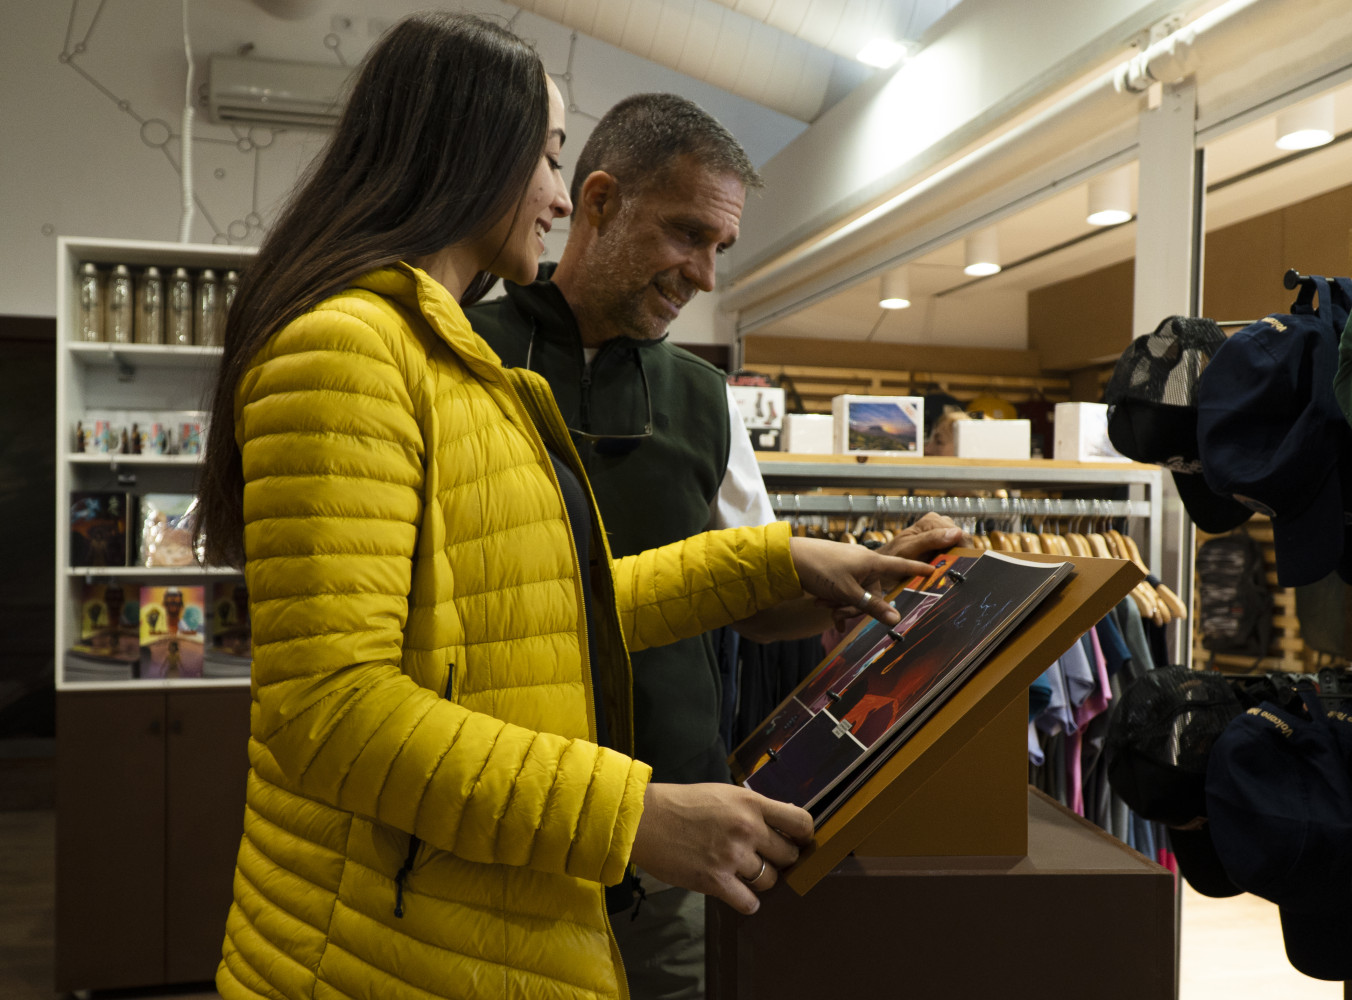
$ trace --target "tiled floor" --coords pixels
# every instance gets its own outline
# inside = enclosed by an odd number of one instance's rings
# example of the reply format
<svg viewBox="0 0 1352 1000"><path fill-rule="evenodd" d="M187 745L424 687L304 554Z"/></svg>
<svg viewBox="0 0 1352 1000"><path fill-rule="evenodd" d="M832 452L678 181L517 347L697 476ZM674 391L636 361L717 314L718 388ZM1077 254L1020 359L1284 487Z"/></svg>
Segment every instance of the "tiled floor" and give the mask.
<svg viewBox="0 0 1352 1000"><path fill-rule="evenodd" d="M1209 899L1185 889L1183 908L1181 985L1179 1000L1335 1000L1344 996L1342 984L1316 981L1300 975L1285 961L1276 907L1249 895L1222 900ZM53 922L52 904L54 815L50 810L0 811L0 997L4 1000L52 1000ZM212 1000L216 993L172 991L119 991L96 994L98 1000Z"/></svg>

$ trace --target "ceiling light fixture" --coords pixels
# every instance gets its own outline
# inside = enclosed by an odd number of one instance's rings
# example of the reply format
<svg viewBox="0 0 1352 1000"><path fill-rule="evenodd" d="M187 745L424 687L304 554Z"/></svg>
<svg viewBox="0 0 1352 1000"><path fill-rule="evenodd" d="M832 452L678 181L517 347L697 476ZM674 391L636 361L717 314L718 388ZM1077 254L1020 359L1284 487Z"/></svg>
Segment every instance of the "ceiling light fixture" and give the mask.
<svg viewBox="0 0 1352 1000"><path fill-rule="evenodd" d="M965 264L964 271L968 276L981 277L993 275L1000 271L998 237L995 227L989 227L969 235L965 241Z"/></svg>
<svg viewBox="0 0 1352 1000"><path fill-rule="evenodd" d="M879 302L879 306L884 309L894 310L908 308L911 304L910 293L909 270L903 265L893 270L885 273L881 276L881 294Z"/></svg>
<svg viewBox="0 0 1352 1000"><path fill-rule="evenodd" d="M1334 101L1332 93L1286 109L1276 116L1276 147L1285 150L1304 150L1327 144L1334 138Z"/></svg>
<svg viewBox="0 0 1352 1000"><path fill-rule="evenodd" d="M878 37L871 40L856 54L857 61L873 67L885 69L893 66L901 60L906 53L906 48L904 44L885 38Z"/></svg>
<svg viewBox="0 0 1352 1000"><path fill-rule="evenodd" d="M1130 200L1130 178L1128 166L1091 178L1088 187L1088 214L1086 220L1091 226L1109 226L1124 223L1131 219Z"/></svg>

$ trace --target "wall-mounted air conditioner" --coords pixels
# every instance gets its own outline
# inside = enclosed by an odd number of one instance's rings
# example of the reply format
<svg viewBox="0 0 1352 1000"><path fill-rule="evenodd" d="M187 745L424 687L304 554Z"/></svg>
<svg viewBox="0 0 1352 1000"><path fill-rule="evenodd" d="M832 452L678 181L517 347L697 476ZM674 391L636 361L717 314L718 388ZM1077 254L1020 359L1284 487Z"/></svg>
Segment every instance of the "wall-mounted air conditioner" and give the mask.
<svg viewBox="0 0 1352 1000"><path fill-rule="evenodd" d="M345 100L352 67L318 63L307 63L213 55L209 65L208 102L211 120L217 123L265 124L282 127L328 128L336 124Z"/></svg>

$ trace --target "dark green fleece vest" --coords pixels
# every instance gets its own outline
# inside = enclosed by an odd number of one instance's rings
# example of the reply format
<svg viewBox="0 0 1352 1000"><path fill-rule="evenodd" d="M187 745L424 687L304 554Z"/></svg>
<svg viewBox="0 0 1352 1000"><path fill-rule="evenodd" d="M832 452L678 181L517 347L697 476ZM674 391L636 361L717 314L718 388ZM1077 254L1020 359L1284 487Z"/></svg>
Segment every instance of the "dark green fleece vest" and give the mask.
<svg viewBox="0 0 1352 1000"><path fill-rule="evenodd" d="M547 278L553 265L541 265L541 279L529 286L507 285L507 296L466 310L472 325L509 367L528 367L548 379L569 428L615 438L597 442L574 436L616 558L687 538L708 528L710 503L716 495L726 468L729 440L728 406L723 372L694 355L667 343L618 339L606 343L587 367L575 319L561 293ZM711 642L704 636L633 654L635 753L654 768L654 780L685 783L727 779L726 752L718 733L721 684ZM651 400L652 436L636 442L619 436L641 433L648 420L648 396Z"/></svg>

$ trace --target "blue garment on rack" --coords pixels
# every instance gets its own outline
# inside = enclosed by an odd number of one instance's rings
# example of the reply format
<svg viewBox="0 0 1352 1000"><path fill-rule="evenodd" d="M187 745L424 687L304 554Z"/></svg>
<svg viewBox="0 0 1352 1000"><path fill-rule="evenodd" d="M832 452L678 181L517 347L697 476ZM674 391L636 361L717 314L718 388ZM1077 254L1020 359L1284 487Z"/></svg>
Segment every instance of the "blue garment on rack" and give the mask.
<svg viewBox="0 0 1352 1000"><path fill-rule="evenodd" d="M1131 653L1114 618L1109 613L1094 627L1107 663L1107 669L1110 677L1115 676L1118 672L1131 657Z"/></svg>

